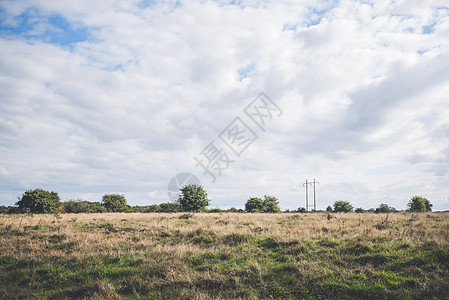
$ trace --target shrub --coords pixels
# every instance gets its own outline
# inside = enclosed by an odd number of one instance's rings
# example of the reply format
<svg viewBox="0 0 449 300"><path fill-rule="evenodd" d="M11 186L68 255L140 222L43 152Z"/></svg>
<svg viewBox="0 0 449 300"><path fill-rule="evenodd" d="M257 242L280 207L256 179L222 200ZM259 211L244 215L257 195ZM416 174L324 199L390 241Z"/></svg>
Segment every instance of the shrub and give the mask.
<svg viewBox="0 0 449 300"><path fill-rule="evenodd" d="M88 202L87 201L77 200L70 200L66 202L64 202L62 203L63 209L64 212L69 213L85 213L90 212L90 206Z"/></svg>
<svg viewBox="0 0 449 300"><path fill-rule="evenodd" d="M265 195L263 201L261 198L253 197L248 199L245 205L245 211L248 212L257 212L272 213L276 213L280 212L279 203L277 198L273 196L269 196Z"/></svg>
<svg viewBox="0 0 449 300"><path fill-rule="evenodd" d="M273 196L269 196L265 195L264 197L263 204L263 212L270 213L278 213L280 212L279 203L277 198Z"/></svg>
<svg viewBox="0 0 449 300"><path fill-rule="evenodd" d="M329 205L326 209L327 212L333 212L333 210L331 206Z"/></svg>
<svg viewBox="0 0 449 300"><path fill-rule="evenodd" d="M383 203L382 204L381 203L377 209L376 207L375 213L386 213L395 212L396 210L395 208Z"/></svg>
<svg viewBox="0 0 449 300"><path fill-rule="evenodd" d="M431 207L433 206L430 202L429 200L422 196L413 196L410 200L407 205L408 206L410 211L416 212L420 212L431 211Z"/></svg>
<svg viewBox="0 0 449 300"><path fill-rule="evenodd" d="M363 213L366 211L364 209L359 207L360 208L356 208L355 211L357 213Z"/></svg>
<svg viewBox="0 0 449 300"><path fill-rule="evenodd" d="M210 201L207 197L207 192L200 186L192 184L184 186L180 189L181 193L180 197L177 202L181 205L183 211L192 211L197 212L202 211L208 206Z"/></svg>
<svg viewBox="0 0 449 300"><path fill-rule="evenodd" d="M245 205L245 211L248 212L262 212L263 210L263 206L264 204L262 199L261 198L253 197L248 199Z"/></svg>
<svg viewBox="0 0 449 300"><path fill-rule="evenodd" d="M21 199L16 203L21 211L28 210L33 213L56 213L60 211L61 206L60 199L58 193L52 191L52 192L40 189L36 189L32 190L28 190L23 194Z"/></svg>
<svg viewBox="0 0 449 300"><path fill-rule="evenodd" d="M336 201L334 204L333 212L351 212L353 211L353 207L349 202L345 201Z"/></svg>
<svg viewBox="0 0 449 300"><path fill-rule="evenodd" d="M158 206L160 207L159 212L168 212L166 213L173 212L178 212L182 211L182 208L180 204L178 203L172 203L168 202L166 203L162 203Z"/></svg>
<svg viewBox="0 0 449 300"><path fill-rule="evenodd" d="M297 212L302 213L306 213L306 209L303 207L299 207L297 210Z"/></svg>
<svg viewBox="0 0 449 300"><path fill-rule="evenodd" d="M0 206L0 214L18 214L22 211L16 206Z"/></svg>
<svg viewBox="0 0 449 300"><path fill-rule="evenodd" d="M103 205L108 211L113 212L122 212L127 210L128 206L125 198L124 195L116 194L105 194L102 198L102 203Z"/></svg>

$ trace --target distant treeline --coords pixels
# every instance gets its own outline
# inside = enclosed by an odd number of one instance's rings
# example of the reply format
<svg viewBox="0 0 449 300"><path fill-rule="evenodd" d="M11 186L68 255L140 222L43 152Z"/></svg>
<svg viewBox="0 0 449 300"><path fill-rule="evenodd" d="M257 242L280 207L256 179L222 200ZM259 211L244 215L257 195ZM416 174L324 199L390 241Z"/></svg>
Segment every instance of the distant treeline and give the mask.
<svg viewBox="0 0 449 300"><path fill-rule="evenodd" d="M65 202L61 202L58 193L41 189L27 190L16 204L18 206L0 206L0 214L6 214L33 213L93 213L116 212L139 212L143 213L158 212L172 213L175 212L232 212L267 213L280 213L279 202L276 197L266 195L262 198L254 197L249 198L245 205L245 210L236 208L224 209L215 208L208 209L210 201L207 197L207 194L201 186L192 185L188 185L180 189L182 193L178 201L173 203L169 202L165 203L142 206L137 205L135 206L128 205L124 195L116 194L105 194L102 198L102 202L93 202L82 200L70 200ZM413 196L407 204L409 211L418 212L422 212L431 211L432 205L429 200L421 196ZM325 210L329 213L346 213L354 211L353 206L347 201L335 201L333 207L329 205ZM377 213L393 213L398 210L382 202L378 208L366 210L359 208L355 209L356 213L372 212ZM290 212L307 213L305 208L301 207L296 210L287 210L283 212Z"/></svg>
<svg viewBox="0 0 449 300"><path fill-rule="evenodd" d="M70 200L65 202L61 202L61 207L58 213L103 213L110 212L102 203L98 202L93 202L81 200ZM125 212L130 212L128 213L137 212L144 213L159 212L166 213L181 212L183 211L181 205L177 203L171 203L166 203L156 204L143 206L137 205L135 206L127 205L127 208L122 211ZM17 206L0 206L0 214L14 214L27 213L27 209L22 209ZM217 213L222 212L244 212L244 210L233 207L229 209L220 209L218 208L206 209L205 212Z"/></svg>

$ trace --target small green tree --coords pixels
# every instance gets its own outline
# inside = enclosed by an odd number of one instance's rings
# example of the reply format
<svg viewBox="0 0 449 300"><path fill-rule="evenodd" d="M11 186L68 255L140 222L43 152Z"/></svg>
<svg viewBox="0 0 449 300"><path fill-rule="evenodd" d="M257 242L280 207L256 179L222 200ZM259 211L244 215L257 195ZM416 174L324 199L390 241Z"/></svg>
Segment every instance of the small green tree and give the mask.
<svg viewBox="0 0 449 300"><path fill-rule="evenodd" d="M395 208L383 203L381 204L380 204L378 208L375 209L375 213L386 213L395 212L396 210Z"/></svg>
<svg viewBox="0 0 449 300"><path fill-rule="evenodd" d="M102 203L103 205L108 211L113 212L122 212L127 210L128 208L127 202L124 195L116 194L105 194L102 198Z"/></svg>
<svg viewBox="0 0 449 300"><path fill-rule="evenodd" d="M410 200L407 205L408 206L410 211L417 212L422 212L429 211L433 210L430 208L433 206L430 202L429 200L422 196L413 196Z"/></svg>
<svg viewBox="0 0 449 300"><path fill-rule="evenodd" d="M333 211L336 212L351 212L353 211L353 207L349 202L345 201L336 201L335 203L334 201L334 206Z"/></svg>
<svg viewBox="0 0 449 300"><path fill-rule="evenodd" d="M265 195L264 197L263 204L263 212L270 213L278 213L281 211L279 207L279 202L277 198L273 196L269 196Z"/></svg>
<svg viewBox="0 0 449 300"><path fill-rule="evenodd" d="M245 205L245 211L248 212L263 212L264 202L261 198L256 197L253 197L248 199Z"/></svg>
<svg viewBox="0 0 449 300"><path fill-rule="evenodd" d="M363 213L366 211L362 208L359 207L355 209L355 212L358 213Z"/></svg>
<svg viewBox="0 0 449 300"><path fill-rule="evenodd" d="M183 211L190 211L197 212L202 211L209 206L210 201L207 197L207 192L200 186L191 184L183 187L180 190L182 194L179 196L178 202L181 206Z"/></svg>
<svg viewBox="0 0 449 300"><path fill-rule="evenodd" d="M302 213L306 213L306 209L303 207L299 207L297 210L297 212Z"/></svg>
<svg viewBox="0 0 449 300"><path fill-rule="evenodd" d="M16 203L21 211L28 210L33 213L56 213L60 211L61 205L59 196L57 192L51 192L41 189L35 189L33 190L27 190L22 196L20 200Z"/></svg>
<svg viewBox="0 0 449 300"><path fill-rule="evenodd" d="M327 212L333 212L333 210L331 206L329 205L326 209Z"/></svg>

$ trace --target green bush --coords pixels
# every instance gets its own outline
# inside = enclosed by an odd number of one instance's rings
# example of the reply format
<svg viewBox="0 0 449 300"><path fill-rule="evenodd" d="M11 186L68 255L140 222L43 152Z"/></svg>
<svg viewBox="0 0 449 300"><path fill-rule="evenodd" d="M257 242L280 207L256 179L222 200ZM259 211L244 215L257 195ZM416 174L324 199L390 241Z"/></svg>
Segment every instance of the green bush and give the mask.
<svg viewBox="0 0 449 300"><path fill-rule="evenodd" d="M327 212L333 212L333 210L331 206L329 205L326 209Z"/></svg>
<svg viewBox="0 0 449 300"><path fill-rule="evenodd" d="M333 211L336 212L351 212L353 211L353 207L349 202L345 201L336 201L334 204Z"/></svg>
<svg viewBox="0 0 449 300"><path fill-rule="evenodd" d="M0 214L17 214L21 212L21 210L16 206L0 206Z"/></svg>
<svg viewBox="0 0 449 300"><path fill-rule="evenodd" d="M92 202L80 200L70 200L62 203L63 211L66 213L101 213L106 211L106 209L101 203L97 202Z"/></svg>
<svg viewBox="0 0 449 300"><path fill-rule="evenodd" d="M264 203L262 199L261 198L253 197L248 199L245 205L245 211L248 212L262 212L263 210Z"/></svg>
<svg viewBox="0 0 449 300"><path fill-rule="evenodd" d="M263 206L263 212L270 213L278 213L280 212L279 203L277 198L273 196L269 196L265 195L264 197Z"/></svg>
<svg viewBox="0 0 449 300"><path fill-rule="evenodd" d="M21 211L29 211L32 213L56 213L60 211L61 207L60 199L58 193L54 192L50 192L42 189L36 189L32 190L28 190L23 194L21 199L16 203Z"/></svg>
<svg viewBox="0 0 449 300"><path fill-rule="evenodd" d="M413 196L410 200L407 205L408 206L410 211L416 212L420 212L431 211L431 207L433 206L430 202L429 200L422 196Z"/></svg>
<svg viewBox="0 0 449 300"><path fill-rule="evenodd" d="M181 193L180 197L177 202L181 205L183 211L192 211L196 212L203 211L208 206L210 201L207 197L207 194L203 187L196 185L193 184L184 186L180 189Z"/></svg>
<svg viewBox="0 0 449 300"><path fill-rule="evenodd" d="M159 212L165 212L169 213L174 212L178 212L182 211L182 208L180 204L178 203L174 203L168 202L166 203L161 203L159 206Z"/></svg>
<svg viewBox="0 0 449 300"><path fill-rule="evenodd" d="M245 205L245 211L248 212L257 212L272 213L276 213L280 212L279 203L277 198L273 196L269 196L265 195L263 201L262 199L257 197L253 197L248 199Z"/></svg>
<svg viewBox="0 0 449 300"><path fill-rule="evenodd" d="M302 213L306 213L306 209L303 207L299 207L297 210L297 212Z"/></svg>
<svg viewBox="0 0 449 300"><path fill-rule="evenodd" d="M395 208L383 203L382 204L381 203L377 209L376 207L375 213L386 213L395 212L396 210Z"/></svg>
<svg viewBox="0 0 449 300"><path fill-rule="evenodd" d="M107 210L111 212L123 212L128 210L128 206L125 198L124 195L116 194L105 194L102 198L102 203L103 205L106 209Z"/></svg>

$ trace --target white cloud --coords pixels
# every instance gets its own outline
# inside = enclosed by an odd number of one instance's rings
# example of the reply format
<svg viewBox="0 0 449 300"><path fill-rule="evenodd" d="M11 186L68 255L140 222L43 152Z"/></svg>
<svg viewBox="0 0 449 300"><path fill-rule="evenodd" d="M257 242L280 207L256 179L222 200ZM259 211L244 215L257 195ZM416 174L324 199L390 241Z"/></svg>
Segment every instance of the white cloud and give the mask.
<svg viewBox="0 0 449 300"><path fill-rule="evenodd" d="M196 173L213 199L212 206L226 207L235 206L242 207L249 196L277 195L284 209L304 206L303 179L316 177L320 182L318 189L318 206L323 208L337 200L348 199L358 206L375 207L383 201L402 209L413 194L423 194L433 202L435 209L449 209L449 154L448 82L449 10L442 1L306 2L300 4L288 1L243 1L236 5L223 1L156 2L150 5L140 2L79 1L71 3L48 1L3 1L0 59L0 167L2 204L12 205L25 189L40 187L59 191L64 198L82 198L99 201L105 192L124 192L131 204L148 204L167 201L166 186L171 176L184 171ZM283 109L283 116L271 122L267 132L255 129L259 137L230 167L213 184L192 159L212 140L219 142L218 135L237 115L246 118L242 110L262 89ZM91 34L85 40L67 45L52 44L49 38L39 39L38 26L28 29L36 32L32 39L14 30L31 9L38 19L59 14L75 28L85 28Z"/></svg>

